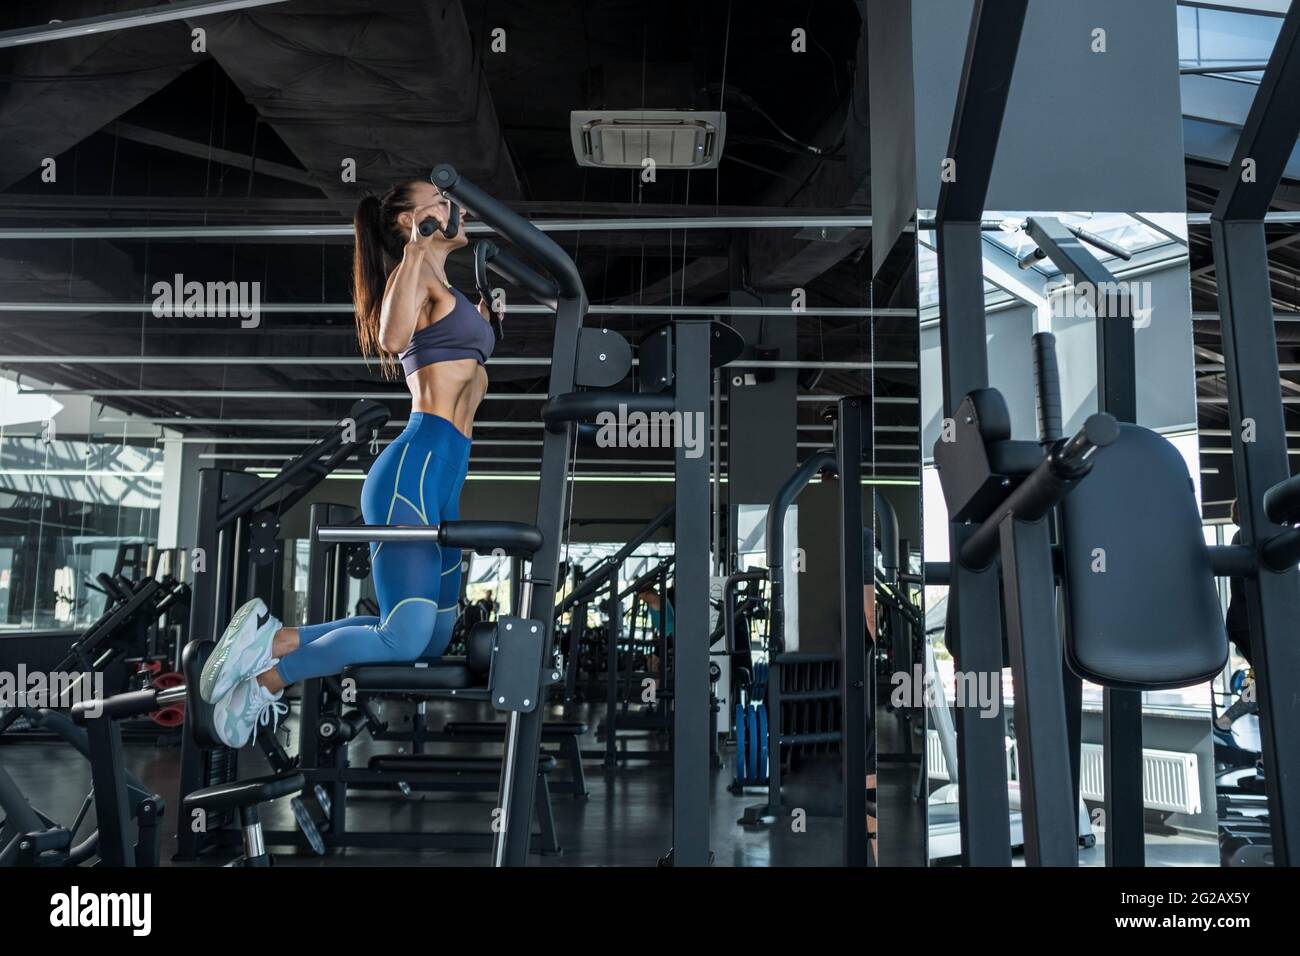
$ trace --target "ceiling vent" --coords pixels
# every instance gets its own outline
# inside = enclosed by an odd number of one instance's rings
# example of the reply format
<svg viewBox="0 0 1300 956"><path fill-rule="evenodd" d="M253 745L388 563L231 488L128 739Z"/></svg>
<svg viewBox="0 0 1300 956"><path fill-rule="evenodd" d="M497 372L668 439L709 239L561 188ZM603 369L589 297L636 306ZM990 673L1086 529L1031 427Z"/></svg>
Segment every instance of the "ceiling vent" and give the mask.
<svg viewBox="0 0 1300 956"><path fill-rule="evenodd" d="M648 158L660 169L708 169L717 167L722 152L725 129L725 113L682 110L593 110L572 112L570 127L575 157L579 165L612 168L640 168Z"/></svg>

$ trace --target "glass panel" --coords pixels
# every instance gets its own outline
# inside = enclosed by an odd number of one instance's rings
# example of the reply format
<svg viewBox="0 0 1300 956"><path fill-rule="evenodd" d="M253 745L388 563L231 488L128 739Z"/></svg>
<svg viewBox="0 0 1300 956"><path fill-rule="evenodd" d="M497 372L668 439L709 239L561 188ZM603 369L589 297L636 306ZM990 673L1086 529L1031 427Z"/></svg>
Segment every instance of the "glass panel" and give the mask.
<svg viewBox="0 0 1300 956"><path fill-rule="evenodd" d="M1270 55L1282 23L1281 18L1231 11L1179 8L1179 51L1180 63L1186 66L1222 63L1236 65L1264 63Z"/></svg>
<svg viewBox="0 0 1300 956"><path fill-rule="evenodd" d="M1169 237L1131 216L1121 213L1090 214L1064 212L1055 214L1065 225L1079 228L1133 254L1150 250L1174 242ZM1004 250L1019 260L1035 248L1035 244L1021 228L984 232L984 240ZM1035 262L1034 269L1045 275L1059 274L1059 269L1048 257ZM1103 262L1119 261L1119 257L1099 247L1088 244L1087 250ZM1030 214L1022 212L1006 213L1008 225L1022 220Z"/></svg>
<svg viewBox="0 0 1300 956"><path fill-rule="evenodd" d="M103 612L106 598L95 582L97 574L117 571L120 548L133 545L148 546L156 542L162 482L162 450L156 447L46 437L59 432L44 422L13 424L0 431L0 630L69 630L87 627Z"/></svg>

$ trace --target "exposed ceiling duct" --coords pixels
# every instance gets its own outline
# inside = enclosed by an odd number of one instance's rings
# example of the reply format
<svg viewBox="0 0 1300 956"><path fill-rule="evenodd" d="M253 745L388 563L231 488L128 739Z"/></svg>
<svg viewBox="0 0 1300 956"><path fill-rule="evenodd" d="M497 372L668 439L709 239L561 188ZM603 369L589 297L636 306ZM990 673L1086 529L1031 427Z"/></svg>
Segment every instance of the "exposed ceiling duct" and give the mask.
<svg viewBox="0 0 1300 956"><path fill-rule="evenodd" d="M371 189L447 161L503 200L519 199L520 190L468 25L459 1L397 0L378 6L368 0L317 0L309 6L283 5L194 21L207 30L208 51L327 195L349 204L356 199L357 185L345 180L345 163L355 161L357 183Z"/></svg>
<svg viewBox="0 0 1300 956"><path fill-rule="evenodd" d="M170 22L139 30L128 30L15 48L0 55L0 71L15 79L0 87L0 141L5 144L5 162L0 165L0 190L39 170L46 158L57 157L147 99L204 59L191 50L189 29L181 22ZM88 14L139 8L141 0L115 0L91 4L78 0L46 0L40 13L50 19L71 19ZM73 169L56 169L57 176L74 177Z"/></svg>

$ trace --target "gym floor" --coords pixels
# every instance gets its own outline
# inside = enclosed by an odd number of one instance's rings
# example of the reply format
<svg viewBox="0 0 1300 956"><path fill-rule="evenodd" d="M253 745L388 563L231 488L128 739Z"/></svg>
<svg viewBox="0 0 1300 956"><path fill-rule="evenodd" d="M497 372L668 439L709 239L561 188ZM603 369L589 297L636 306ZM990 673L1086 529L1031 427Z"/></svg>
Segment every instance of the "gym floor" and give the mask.
<svg viewBox="0 0 1300 956"><path fill-rule="evenodd" d="M562 855L530 857L530 866L649 866L666 851L671 841L672 776L670 763L633 760L608 773L594 760L585 763L589 796L585 801L561 793L551 796ZM786 794L791 805L809 807L806 832L794 833L786 826L746 829L736 823L745 808L764 799L760 790L736 796L727 789L731 774L727 760L713 775L711 817L716 866L837 866L840 861L841 825L834 812L839 786L835 760L807 762L787 781ZM493 796L415 794L409 799L398 794L353 792L348 800L349 826L359 830L481 830ZM90 785L89 764L67 748L29 741L4 744L5 765L36 806L57 819L72 819ZM884 827L879 849L882 866L899 865L916 858L923 824L921 809L911 796L911 772L882 773L877 801ZM272 847L278 866L349 866L473 865L474 851L345 849L320 858L303 849ZM175 742L128 739L124 748L130 770L164 795L177 793L180 751ZM1217 842L1211 835L1147 833L1149 866L1218 866ZM268 830L292 828L294 822L286 801L278 801L264 809L263 822ZM163 861L170 864L175 848L175 807L168 807L163 829ZM1104 833L1095 847L1079 854L1082 866L1104 866ZM366 741L355 745L354 758L361 763L379 747ZM590 731L583 749L597 749L604 744ZM255 748L240 755L253 762L263 759ZM287 730L295 740L297 729L291 720ZM206 865L225 862L215 855ZM632 741L634 751L649 745ZM255 764L248 773L264 772Z"/></svg>

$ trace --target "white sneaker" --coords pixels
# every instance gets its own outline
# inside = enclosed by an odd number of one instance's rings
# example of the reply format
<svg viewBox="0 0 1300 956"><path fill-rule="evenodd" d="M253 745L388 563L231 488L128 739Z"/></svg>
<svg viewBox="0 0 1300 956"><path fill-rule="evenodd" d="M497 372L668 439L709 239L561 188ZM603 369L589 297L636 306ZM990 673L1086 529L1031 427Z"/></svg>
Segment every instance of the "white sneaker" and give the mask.
<svg viewBox="0 0 1300 956"><path fill-rule="evenodd" d="M271 659L272 642L282 623L272 616L261 599L253 599L238 609L205 664L200 678L200 696L205 702L216 703L242 681L266 671Z"/></svg>
<svg viewBox="0 0 1300 956"><path fill-rule="evenodd" d="M238 683L231 692L219 700L214 709L214 724L217 737L227 746L234 749L242 748L249 743L260 725L270 725L273 731L281 718L289 712L289 706L281 701L283 690L273 695L252 677Z"/></svg>

